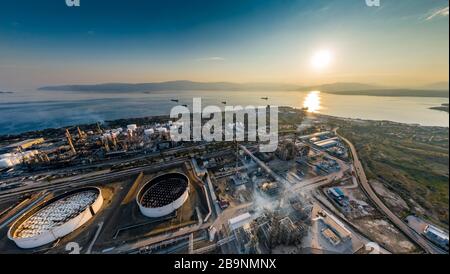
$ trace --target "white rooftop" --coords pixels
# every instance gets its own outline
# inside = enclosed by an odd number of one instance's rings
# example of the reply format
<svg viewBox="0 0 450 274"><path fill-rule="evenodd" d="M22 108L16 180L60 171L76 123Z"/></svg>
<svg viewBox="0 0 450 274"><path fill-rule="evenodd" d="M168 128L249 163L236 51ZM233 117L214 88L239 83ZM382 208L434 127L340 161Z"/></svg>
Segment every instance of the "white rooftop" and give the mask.
<svg viewBox="0 0 450 274"><path fill-rule="evenodd" d="M229 224L232 230L234 230L238 228L243 226L251 221L252 217L250 214L251 213L246 212L246 213L240 215L236 217L229 219Z"/></svg>

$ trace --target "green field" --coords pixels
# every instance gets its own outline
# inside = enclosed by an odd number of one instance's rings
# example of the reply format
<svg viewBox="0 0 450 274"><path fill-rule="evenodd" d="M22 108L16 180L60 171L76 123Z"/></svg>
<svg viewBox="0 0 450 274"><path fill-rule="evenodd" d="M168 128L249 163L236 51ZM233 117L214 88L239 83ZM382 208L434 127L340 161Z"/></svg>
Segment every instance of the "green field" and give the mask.
<svg viewBox="0 0 450 274"><path fill-rule="evenodd" d="M412 213L416 214L447 228L449 224L449 151L448 142L449 132L448 128L424 127L385 122L342 121L333 119L333 123L340 128L339 132L346 137L355 145L369 179L376 179L383 183L387 188L401 196L411 208L410 212L396 212L401 218ZM422 212L414 210L414 201L426 211Z"/></svg>

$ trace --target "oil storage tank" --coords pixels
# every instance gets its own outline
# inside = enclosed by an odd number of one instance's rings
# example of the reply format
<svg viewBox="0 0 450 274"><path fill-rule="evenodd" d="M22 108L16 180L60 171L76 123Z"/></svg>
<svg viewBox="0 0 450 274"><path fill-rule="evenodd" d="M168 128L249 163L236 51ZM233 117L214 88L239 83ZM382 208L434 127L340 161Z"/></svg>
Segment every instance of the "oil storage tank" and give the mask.
<svg viewBox="0 0 450 274"><path fill-rule="evenodd" d="M179 173L167 173L169 174L160 175L144 184L144 185L139 191L136 197L137 203L141 212L145 216L154 218L167 215L179 208L185 203L189 196L189 180L186 175Z"/></svg>
<svg viewBox="0 0 450 274"><path fill-rule="evenodd" d="M45 245L69 234L87 222L101 209L103 202L102 194L100 189L95 187L87 187L64 193L49 200L33 208L20 217L10 228L8 232L8 238L15 242L18 247L26 249L30 248L34 248Z"/></svg>

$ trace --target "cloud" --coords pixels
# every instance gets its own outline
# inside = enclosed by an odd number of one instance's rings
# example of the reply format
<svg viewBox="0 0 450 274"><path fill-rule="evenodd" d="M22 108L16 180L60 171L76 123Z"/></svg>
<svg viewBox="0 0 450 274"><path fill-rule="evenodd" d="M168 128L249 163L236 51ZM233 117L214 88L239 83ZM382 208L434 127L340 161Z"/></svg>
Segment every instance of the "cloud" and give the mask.
<svg viewBox="0 0 450 274"><path fill-rule="evenodd" d="M215 57L211 57L201 58L197 59L197 61L204 62L216 62L225 61L225 58L216 56Z"/></svg>
<svg viewBox="0 0 450 274"><path fill-rule="evenodd" d="M449 16L449 8L448 6L446 7L431 11L430 13L425 20L427 21L431 20L436 17L441 17Z"/></svg>

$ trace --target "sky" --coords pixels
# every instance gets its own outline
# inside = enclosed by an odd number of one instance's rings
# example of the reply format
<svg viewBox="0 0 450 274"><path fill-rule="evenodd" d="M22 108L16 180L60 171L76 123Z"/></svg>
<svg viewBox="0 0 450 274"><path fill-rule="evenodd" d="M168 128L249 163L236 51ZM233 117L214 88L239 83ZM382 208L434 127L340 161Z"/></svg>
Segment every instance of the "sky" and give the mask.
<svg viewBox="0 0 450 274"><path fill-rule="evenodd" d="M449 0L380 0L380 7L368 7L365 0L178 0L81 0L79 7L68 7L64 0L0 0L0 90L26 89L55 84L122 82L136 83L174 80L291 83L305 85L339 82L358 82L394 86L410 87L448 80L449 68Z"/></svg>

